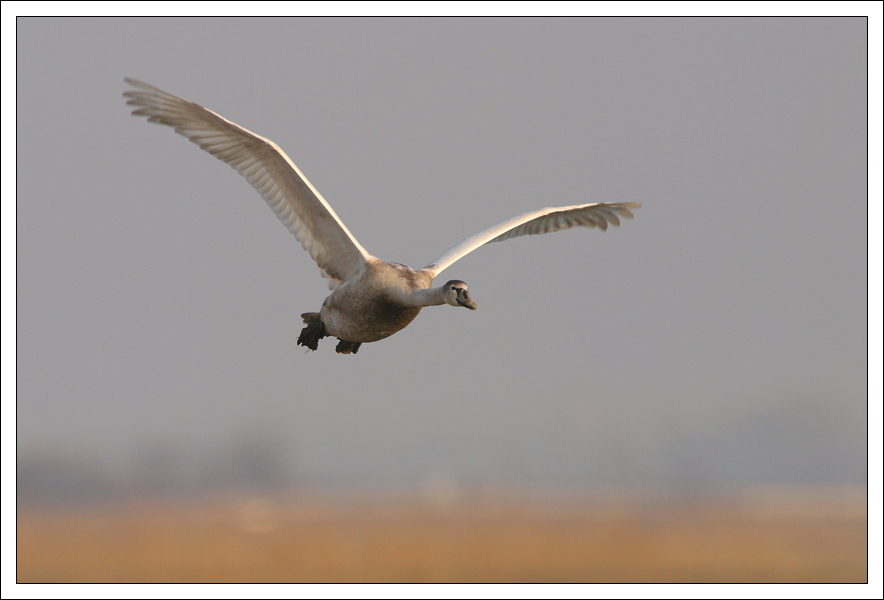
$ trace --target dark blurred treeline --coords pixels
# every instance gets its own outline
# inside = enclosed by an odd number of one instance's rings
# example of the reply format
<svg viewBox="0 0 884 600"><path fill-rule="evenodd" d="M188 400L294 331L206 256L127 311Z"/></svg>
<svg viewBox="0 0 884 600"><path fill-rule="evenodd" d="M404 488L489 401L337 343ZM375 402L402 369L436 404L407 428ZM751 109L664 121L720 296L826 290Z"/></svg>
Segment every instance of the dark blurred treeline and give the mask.
<svg viewBox="0 0 884 600"><path fill-rule="evenodd" d="M418 486L438 476L468 488L489 485L646 487L682 491L717 491L756 485L814 485L865 484L867 480L867 423L853 411L840 411L830 403L797 402L703 427L686 426L664 438L642 437L625 419L605 426L604 435L588 436L585 430L561 422L519 435L480 435L453 440L446 432L408 443L385 439L382 443L354 442L351 449L334 448L314 454L323 464L299 464L290 439L255 432L206 448L155 442L138 446L114 468L99 457L57 451L19 452L17 463L17 497L20 503L57 504L82 503L124 498L177 497L227 491L276 491L313 483L328 484Z"/></svg>
<svg viewBox="0 0 884 600"><path fill-rule="evenodd" d="M199 456L176 447L151 445L139 449L126 467L119 473L92 457L57 453L45 453L19 457L17 464L17 500L23 504L60 505L99 502L110 500L147 497L156 498L189 496L231 490L245 491L250 490L272 491L289 488L293 484L289 456L284 446L272 440L252 439L238 442L205 456Z"/></svg>

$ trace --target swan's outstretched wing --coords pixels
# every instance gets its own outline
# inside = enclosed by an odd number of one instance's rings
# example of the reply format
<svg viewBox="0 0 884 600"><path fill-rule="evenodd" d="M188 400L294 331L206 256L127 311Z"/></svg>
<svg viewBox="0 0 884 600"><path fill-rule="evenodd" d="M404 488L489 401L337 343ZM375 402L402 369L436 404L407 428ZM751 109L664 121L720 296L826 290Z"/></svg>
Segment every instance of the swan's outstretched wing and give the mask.
<svg viewBox="0 0 884 600"><path fill-rule="evenodd" d="M274 142L245 129L205 108L137 80L126 78L126 82L136 89L124 92L128 104L137 107L131 114L147 117L149 121L167 125L208 152L237 170L265 199L277 216L309 253L323 271L334 280L346 281L356 274L371 256L356 240L329 205L289 158Z"/></svg>
<svg viewBox="0 0 884 600"><path fill-rule="evenodd" d="M546 208L527 213L506 221L466 239L424 268L435 276L465 255L487 243L501 241L514 237L552 232L576 226L598 227L605 231L609 223L620 225L619 217L632 218L631 209L637 209L642 205L638 203L596 203L563 207Z"/></svg>

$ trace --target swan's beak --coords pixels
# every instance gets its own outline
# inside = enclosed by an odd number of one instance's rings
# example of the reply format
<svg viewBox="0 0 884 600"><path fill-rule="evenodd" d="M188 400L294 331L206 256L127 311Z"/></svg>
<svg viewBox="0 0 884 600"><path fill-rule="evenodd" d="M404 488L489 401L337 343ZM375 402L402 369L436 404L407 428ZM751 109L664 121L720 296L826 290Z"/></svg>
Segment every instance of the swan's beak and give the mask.
<svg viewBox="0 0 884 600"><path fill-rule="evenodd" d="M477 305L470 296L469 291L465 290L459 290L457 297L457 301L459 305L467 308L471 310L476 310Z"/></svg>

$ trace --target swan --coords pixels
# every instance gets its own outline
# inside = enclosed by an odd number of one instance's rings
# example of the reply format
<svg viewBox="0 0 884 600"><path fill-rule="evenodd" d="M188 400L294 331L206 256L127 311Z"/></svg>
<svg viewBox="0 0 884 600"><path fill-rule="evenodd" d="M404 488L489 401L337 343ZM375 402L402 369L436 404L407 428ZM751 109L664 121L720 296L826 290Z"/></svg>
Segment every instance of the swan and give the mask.
<svg viewBox="0 0 884 600"><path fill-rule="evenodd" d="M596 203L540 209L517 216L467 238L420 270L414 270L402 264L383 262L364 249L327 202L277 144L244 128L201 106L135 79L124 78L131 88L123 94L134 109L131 115L147 117L147 121L166 125L238 171L258 192L318 265L332 290L319 311L301 314L304 325L296 343L315 351L322 337L337 337L337 353L355 354L363 343L384 339L406 327L424 307L444 304L474 310L478 307L464 281L453 279L438 287L431 287L435 278L456 261L483 245L520 236L548 233L578 225L606 230L609 224L619 225L621 217L632 218L632 210L640 207L640 203Z"/></svg>

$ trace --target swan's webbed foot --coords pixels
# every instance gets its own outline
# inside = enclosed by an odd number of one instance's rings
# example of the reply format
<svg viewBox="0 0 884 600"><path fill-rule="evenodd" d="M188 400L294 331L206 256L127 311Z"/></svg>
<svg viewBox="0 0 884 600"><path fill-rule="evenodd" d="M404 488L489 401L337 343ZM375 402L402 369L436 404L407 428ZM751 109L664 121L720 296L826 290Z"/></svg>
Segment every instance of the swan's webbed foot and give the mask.
<svg viewBox="0 0 884 600"><path fill-rule="evenodd" d="M319 340L327 336L324 326L320 318L320 313L303 313L301 316L306 326L302 330L296 344L305 346L311 350L317 350Z"/></svg>
<svg viewBox="0 0 884 600"><path fill-rule="evenodd" d="M328 335L320 317L320 313L303 313L301 316L306 325L302 330L297 341L299 345L305 346L311 350L317 350L319 341ZM336 347L336 352L343 354L356 354L362 342L352 342L340 339Z"/></svg>
<svg viewBox="0 0 884 600"><path fill-rule="evenodd" d="M336 352L344 354L356 354L362 342L352 342L338 339L340 340L336 348Z"/></svg>

